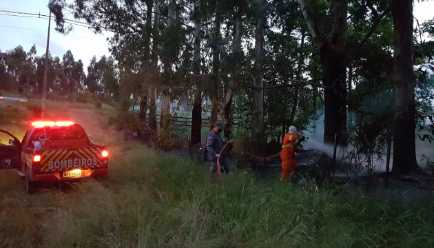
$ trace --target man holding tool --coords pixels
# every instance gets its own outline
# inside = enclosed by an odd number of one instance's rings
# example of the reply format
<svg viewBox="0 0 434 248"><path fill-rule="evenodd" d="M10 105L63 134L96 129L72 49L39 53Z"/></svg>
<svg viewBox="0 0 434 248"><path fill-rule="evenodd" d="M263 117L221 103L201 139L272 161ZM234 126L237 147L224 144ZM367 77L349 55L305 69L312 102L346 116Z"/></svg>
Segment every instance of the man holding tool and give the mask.
<svg viewBox="0 0 434 248"><path fill-rule="evenodd" d="M215 180L215 175L218 170L218 161L222 167L223 165L224 172L228 173L230 169L229 166L229 162L226 153L223 151L226 144L221 137L222 132L225 127L221 121L217 121L214 125L213 129L210 132L207 139L206 150L207 148L208 159L210 162L210 172L211 180ZM227 142L228 144L233 143L233 139Z"/></svg>
<svg viewBox="0 0 434 248"><path fill-rule="evenodd" d="M279 180L283 181L291 178L298 166L295 160L294 153L295 153L295 149L299 146L301 142L305 140L305 137L301 137L299 140L299 135L298 135L296 127L292 126L289 127L289 132L285 135L283 140L281 153L280 155L282 162L282 170L281 179Z"/></svg>

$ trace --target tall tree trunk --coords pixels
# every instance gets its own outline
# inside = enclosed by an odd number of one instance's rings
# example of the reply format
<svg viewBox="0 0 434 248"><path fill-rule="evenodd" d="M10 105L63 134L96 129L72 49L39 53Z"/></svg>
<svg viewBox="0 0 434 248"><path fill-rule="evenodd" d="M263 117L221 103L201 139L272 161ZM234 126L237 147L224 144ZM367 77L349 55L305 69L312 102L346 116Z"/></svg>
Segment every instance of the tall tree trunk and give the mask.
<svg viewBox="0 0 434 248"><path fill-rule="evenodd" d="M151 56L150 53L150 40L152 29L152 14L153 0L146 0L147 9L146 16L146 23L145 30L146 34L144 41L144 62L145 60L143 71L144 75L145 75L144 79L146 82L149 78L149 73L148 71L150 68L149 60ZM147 118L148 101L147 103L149 90L148 90L143 83L141 86L141 91L142 97L141 95L140 110L140 116L139 114L140 119L143 124L143 127L146 127L147 122Z"/></svg>
<svg viewBox="0 0 434 248"><path fill-rule="evenodd" d="M219 87L220 81L219 73L220 67L220 36L221 22L220 1L216 0L215 5L215 28L213 36L214 42L212 49L213 59L213 74L212 79L211 102L211 112L210 125L211 129L214 124L217 120L217 115L219 106L218 101L220 95L220 91Z"/></svg>
<svg viewBox="0 0 434 248"><path fill-rule="evenodd" d="M321 62L323 73L323 85L330 88L325 88L325 119L324 142L329 144L333 144L335 139L335 134L337 140L342 144L347 143L342 138L343 133L346 129L346 77L346 67L345 63L346 57L345 53L346 45L347 21L347 14L348 0L332 0L333 20L332 35L329 40L322 35L315 20L313 11L308 0L298 0L304 17L306 21L313 39L320 55Z"/></svg>
<svg viewBox="0 0 434 248"><path fill-rule="evenodd" d="M398 174L409 174L413 172L418 172L420 169L417 164L415 150L415 102L414 97L415 79L413 69L413 17L412 13L413 11L412 0L396 0L390 2L394 25L394 91L395 99L394 106L395 116L393 124L393 165L392 172Z"/></svg>
<svg viewBox="0 0 434 248"><path fill-rule="evenodd" d="M347 87L345 79L346 77L346 58L345 54L346 46L347 20L347 10L348 4L347 0L332 0L332 8L334 9L333 18L333 26L330 44L320 49L320 55L323 71L324 85L330 87L334 85L336 86L333 88L325 88L325 121L324 142L330 144L334 143L335 136L340 145L347 143L342 139L343 132L346 131L346 91Z"/></svg>
<svg viewBox="0 0 434 248"><path fill-rule="evenodd" d="M212 98L211 101L211 110L210 123L210 130L212 130L216 121L217 121L218 104L217 100L214 99L216 98Z"/></svg>
<svg viewBox="0 0 434 248"><path fill-rule="evenodd" d="M346 90L345 77L346 69L344 63L345 58L329 48L330 47L325 47L322 56L322 65L324 81L324 86L333 88L324 88L325 96L325 117L324 143L334 144L335 134L338 143L342 144L343 140L341 140L343 132L346 130Z"/></svg>
<svg viewBox="0 0 434 248"><path fill-rule="evenodd" d="M193 145L197 144L201 142L201 127L202 123L201 108L202 99L201 94L201 90L196 83L194 90L194 102L192 112L192 116L191 137L190 144ZM200 0L197 0L194 7L195 15L195 20L194 43L193 68L193 74L200 75L200 59L201 37L200 37L202 25L201 23Z"/></svg>
<svg viewBox="0 0 434 248"><path fill-rule="evenodd" d="M147 108L148 104L147 103L147 92L143 92L142 97L141 95L140 108L139 117L141 122L145 125L146 125L147 120L146 122Z"/></svg>
<svg viewBox="0 0 434 248"><path fill-rule="evenodd" d="M258 142L262 143L264 138L264 119L263 96L263 71L264 49L264 36L265 22L266 0L256 0L258 10L256 14L257 21L256 25L255 34L255 61L254 68L255 74L254 87L256 88L253 93L254 112L253 121L254 121L253 134L256 138Z"/></svg>
<svg viewBox="0 0 434 248"><path fill-rule="evenodd" d="M226 95L224 101L224 105L221 111L222 115L222 120L225 125L224 133L224 137L229 138L230 138L232 120L231 117L231 106L232 104L233 92L229 85L229 88L226 93Z"/></svg>
<svg viewBox="0 0 434 248"><path fill-rule="evenodd" d="M305 37L305 33L304 31L302 32L301 43L299 48L298 59L298 63L297 67L296 78L297 80L301 80L302 79L301 75L302 69L302 65L304 62L304 54L302 50L304 46ZM297 106L298 108L298 104L299 88L300 86L296 87L295 88L295 92L293 100L293 104L290 117L290 124L293 125L295 117Z"/></svg>
<svg viewBox="0 0 434 248"><path fill-rule="evenodd" d="M191 145L193 145L201 142L201 137L202 117L202 109L201 105L202 101L201 91L200 89L196 87L194 93L194 102L192 112L192 117L191 138Z"/></svg>
<svg viewBox="0 0 434 248"><path fill-rule="evenodd" d="M158 130L157 129L156 112L157 109L156 106L156 92L155 88L150 88L152 89L149 89L150 100L149 113L149 128L154 131Z"/></svg>
<svg viewBox="0 0 434 248"><path fill-rule="evenodd" d="M149 65L150 51L150 42L152 30L152 16L153 0L146 0L147 10L146 17L146 21L145 30L146 34L144 42L144 47L145 65L146 69L147 69Z"/></svg>
<svg viewBox="0 0 434 248"><path fill-rule="evenodd" d="M239 62L242 58L243 53L241 45L242 25L242 10L241 6L236 6L234 32L233 50L234 64L232 69L231 78L226 93L224 105L222 109L222 120L226 127L224 131L224 136L229 139L230 137L232 125L231 110L233 94L233 88L238 79L237 78L237 72L239 69Z"/></svg>
<svg viewBox="0 0 434 248"><path fill-rule="evenodd" d="M158 62L158 41L159 33L160 17L159 13L161 2L161 0L155 0L154 9L154 25L153 34L152 41L153 39L152 50L152 74L154 82L158 82L159 77ZM157 124L156 115L157 111L156 102L156 89L151 87L150 92L150 105L149 124L149 128L154 131L158 130L157 129Z"/></svg>
<svg viewBox="0 0 434 248"><path fill-rule="evenodd" d="M167 90L167 93L163 93L161 96L161 118L165 118L169 116L170 114L170 96L166 95L171 93L170 88L168 92Z"/></svg>
<svg viewBox="0 0 434 248"><path fill-rule="evenodd" d="M314 86L312 88L313 93L312 91L312 99L313 97L312 101L313 109L317 110L315 109L317 109L317 105L318 91L318 87Z"/></svg>
<svg viewBox="0 0 434 248"><path fill-rule="evenodd" d="M171 91L170 87L171 83L172 73L173 54L171 52L165 60L164 64L164 68L165 78L168 82L169 88L166 92L162 94L162 99L161 118L165 118L170 116L170 96ZM169 0L168 16L167 21L167 26L169 27L173 25L176 18L176 0Z"/></svg>

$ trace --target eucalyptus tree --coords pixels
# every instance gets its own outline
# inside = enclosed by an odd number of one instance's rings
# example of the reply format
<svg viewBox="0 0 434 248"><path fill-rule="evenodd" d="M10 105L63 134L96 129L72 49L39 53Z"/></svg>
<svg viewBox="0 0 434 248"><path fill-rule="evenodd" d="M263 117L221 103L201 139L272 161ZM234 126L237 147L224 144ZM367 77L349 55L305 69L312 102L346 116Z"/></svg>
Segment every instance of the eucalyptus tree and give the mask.
<svg viewBox="0 0 434 248"><path fill-rule="evenodd" d="M86 76L83 69L83 64L81 60L75 61L74 57L71 51L69 49L63 56L62 63L63 79L62 86L67 94L77 92L82 89L83 80Z"/></svg>
<svg viewBox="0 0 434 248"><path fill-rule="evenodd" d="M267 40L265 51L266 56L264 77L265 85L265 102L267 133L274 136L275 135L279 136L285 133L289 125L295 125L301 128L306 127L314 111L312 98L313 92L313 87L301 82L308 81L307 76L311 77L315 76L308 71L308 67L316 63L315 56L316 56L307 32L307 27L296 2L280 2L278 1L271 6L270 10L269 23L270 27L266 34Z"/></svg>
<svg viewBox="0 0 434 248"><path fill-rule="evenodd" d="M214 12L214 19L211 34L210 32L211 39L208 41L212 51L212 63L211 61L212 68L212 72L210 90L211 108L210 125L210 129L212 129L213 125L217 120L218 117L219 97L221 94L221 77L218 75L222 75L220 71L221 64L220 57L221 57L222 41L221 27L222 21L222 12L223 0L215 0L213 4Z"/></svg>
<svg viewBox="0 0 434 248"><path fill-rule="evenodd" d="M35 75L36 68L35 61L37 53L37 50L35 45L33 45L26 55L26 60L24 65L23 66L23 73L20 79L20 88L19 92L31 95L32 93L33 85L34 87L36 82Z"/></svg>
<svg viewBox="0 0 434 248"><path fill-rule="evenodd" d="M255 20L256 25L255 32L255 52L254 75L255 78L253 87L255 88L253 95L254 113L253 117L255 124L253 131L254 135L260 139L264 137L264 106L263 89L262 89L264 85L263 81L263 77L264 51L264 44L265 40L264 35L266 26L267 4L265 0L255 0L256 7Z"/></svg>
<svg viewBox="0 0 434 248"><path fill-rule="evenodd" d="M170 91L170 84L177 83L172 80L172 65L175 66L179 59L180 41L185 33L180 26L189 26L182 21L186 7L173 0L168 3L160 0L154 1L150 0L144 1L127 1L123 2L99 0L76 0L69 4L64 0L50 0L50 8L56 17L57 30L64 33L71 31L71 27L65 25L64 9L69 9L77 19L84 19L95 32L109 31L114 33L114 37L110 38L111 51L117 60L127 60L134 61L135 67L124 67L122 71L128 68L133 69L133 73L139 75L144 79L139 83L142 101L141 106L147 106L147 95L150 95L150 128L156 130L155 86L163 85L160 89L166 96ZM168 98L165 98L165 109L167 113Z"/></svg>
<svg viewBox="0 0 434 248"><path fill-rule="evenodd" d="M22 74L24 74L24 68L27 56L26 52L25 51L21 45L13 49L6 51L4 59L5 61L5 65L6 65L9 76L9 81L8 83L10 84L8 88L12 91L17 91L20 85L24 83L23 79Z"/></svg>
<svg viewBox="0 0 434 248"><path fill-rule="evenodd" d="M323 15L321 19L316 18L314 9L308 0L298 0L314 43L320 56L323 74L323 84L325 87L325 120L324 143L333 143L336 139L341 142L342 135L346 128L346 42L347 26L348 0L333 0L328 4L320 0L315 2L315 5L322 5L321 8L330 10L331 16Z"/></svg>
<svg viewBox="0 0 434 248"><path fill-rule="evenodd" d="M88 90L98 96L102 100L109 102L117 99L119 95L119 88L117 72L116 72L114 60L111 56L109 57L103 56L97 61L95 55L91 61L87 69L88 73L84 83Z"/></svg>
<svg viewBox="0 0 434 248"><path fill-rule="evenodd" d="M225 92L222 101L221 114L222 120L225 125L225 137L229 138L231 132L233 120L232 119L232 101L237 88L239 88L242 81L244 80L243 75L247 65L242 44L242 40L243 36L246 36L245 26L245 21L249 14L249 2L244 0L239 0L235 1L225 1L225 8L227 11L226 26L233 31L228 35L233 36L228 40L232 40L232 44L228 47L228 51L226 55L223 59L223 64L226 65L224 69L225 73L230 77L226 80L225 87Z"/></svg>
<svg viewBox="0 0 434 248"><path fill-rule="evenodd" d="M192 65L192 70L196 77L200 75L201 71L200 69L201 59L201 42L202 34L201 36L202 22L202 12L203 1L197 0L193 2L194 9L191 18L194 23L194 43L193 41L194 51ZM200 86L196 83L193 89L193 97L194 99L192 111L192 118L191 135L190 144L193 145L197 144L201 142L202 112L202 91ZM195 81L199 79L194 79Z"/></svg>
<svg viewBox="0 0 434 248"><path fill-rule="evenodd" d="M393 128L393 139L394 143L393 152L393 165L392 172L399 174L408 174L420 170L417 164L415 149L415 119L416 115L415 92L415 81L413 63L414 48L413 39L413 0L401 0L397 1L390 1L390 7L392 12L394 25L394 93L395 97L394 106L395 116Z"/></svg>

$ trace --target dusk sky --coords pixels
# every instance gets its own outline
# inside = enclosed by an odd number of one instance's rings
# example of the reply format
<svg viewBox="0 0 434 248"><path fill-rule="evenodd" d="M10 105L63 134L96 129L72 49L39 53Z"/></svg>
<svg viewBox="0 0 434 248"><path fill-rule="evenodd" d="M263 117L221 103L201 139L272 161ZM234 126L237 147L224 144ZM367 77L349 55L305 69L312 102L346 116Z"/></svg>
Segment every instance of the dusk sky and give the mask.
<svg viewBox="0 0 434 248"><path fill-rule="evenodd" d="M2 52L16 47L21 44L27 52L33 44L36 44L38 56L44 54L46 45L46 39L48 24L48 20L31 17L24 17L8 16L9 14L1 11L14 11L32 13L39 13L48 15L48 0L0 0L0 48ZM52 55L61 57L65 54L67 50L71 50L76 60L81 59L85 66L85 72L87 72L87 65L94 54L98 59L103 55L109 55L108 46L106 39L110 34L96 34L84 27L75 26L73 31L67 36L57 33L54 29L54 22L52 22L51 30L50 51ZM416 2L414 6L414 15L421 23L434 17L434 1ZM70 15L67 19L74 19Z"/></svg>
<svg viewBox="0 0 434 248"><path fill-rule="evenodd" d="M46 46L48 25L48 18L42 19L31 17L26 17L6 16L2 10L32 13L39 13L49 15L48 6L48 0L0 0L0 48L3 52L7 50L12 49L19 45L23 46L27 53L31 47L35 43L38 56L44 54ZM87 74L87 66L94 55L99 59L103 55L110 55L106 38L109 34L95 34L86 27L74 26L74 30L66 36L55 31L55 24L53 20L51 24L50 45L50 51L53 56L58 56L61 58L70 49L76 60L81 59L86 67L84 69ZM68 19L75 19L71 16L67 16Z"/></svg>

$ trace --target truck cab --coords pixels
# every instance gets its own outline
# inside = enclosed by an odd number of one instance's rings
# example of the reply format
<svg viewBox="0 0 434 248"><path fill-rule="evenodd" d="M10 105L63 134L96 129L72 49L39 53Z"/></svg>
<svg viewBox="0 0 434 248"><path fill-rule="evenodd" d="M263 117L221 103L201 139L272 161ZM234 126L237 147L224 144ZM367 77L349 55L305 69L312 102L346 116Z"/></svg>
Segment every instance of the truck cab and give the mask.
<svg viewBox="0 0 434 248"><path fill-rule="evenodd" d="M0 170L7 169L18 169L21 163L21 144L19 140L12 134L6 131L0 129L0 133L9 137L9 141L8 144L4 144L0 143Z"/></svg>
<svg viewBox="0 0 434 248"><path fill-rule="evenodd" d="M0 146L0 161L6 161L0 169L17 169L18 174L25 178L26 192L31 193L38 182L45 182L68 181L86 178L95 178L103 176L108 173L108 154L107 147L93 144L89 139L85 131L80 125L70 121L39 121L32 123L32 127L26 133L21 142L15 137L9 141L10 144L6 146Z"/></svg>

